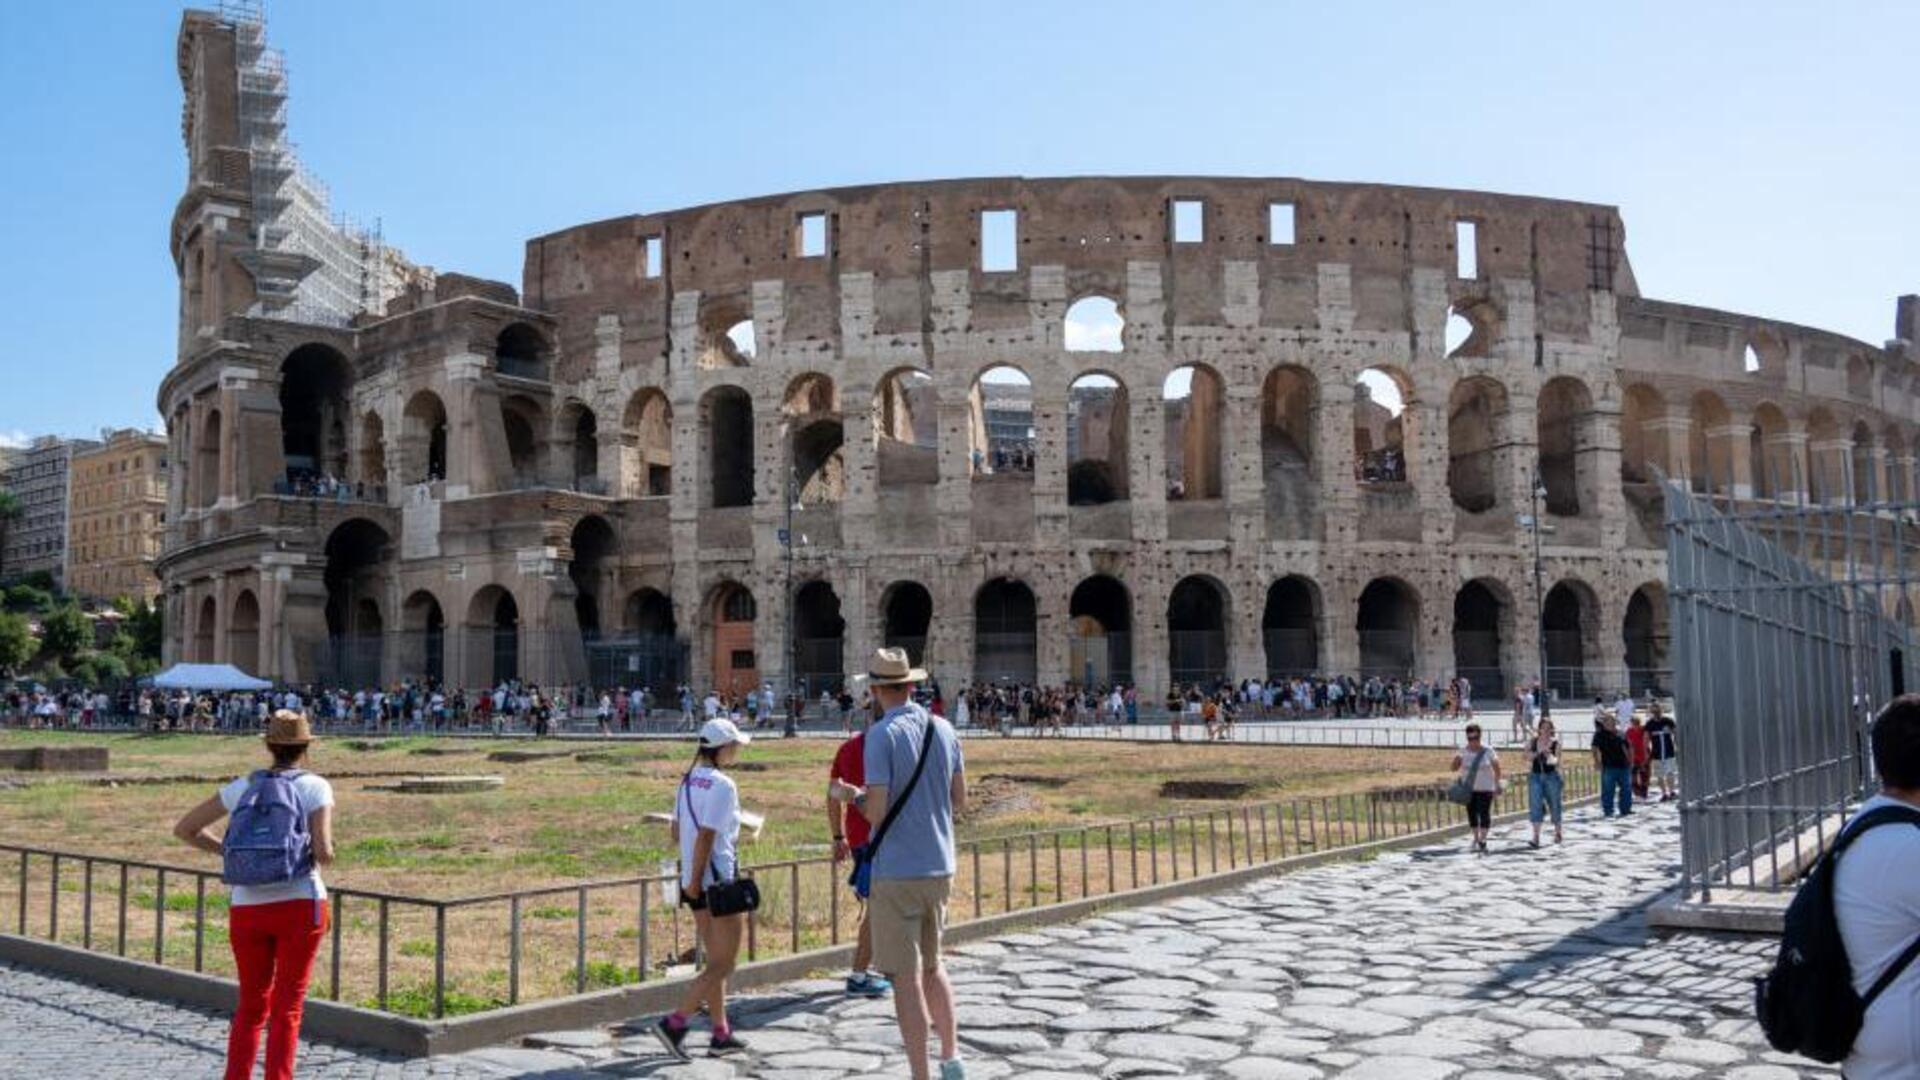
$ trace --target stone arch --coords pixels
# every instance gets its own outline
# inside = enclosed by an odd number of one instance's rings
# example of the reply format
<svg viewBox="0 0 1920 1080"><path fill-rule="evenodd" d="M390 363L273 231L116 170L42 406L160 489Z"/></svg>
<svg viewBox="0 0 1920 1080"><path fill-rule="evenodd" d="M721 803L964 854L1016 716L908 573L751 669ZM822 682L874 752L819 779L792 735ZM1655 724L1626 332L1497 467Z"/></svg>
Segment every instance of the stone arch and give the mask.
<svg viewBox="0 0 1920 1080"><path fill-rule="evenodd" d="M1319 632L1322 614L1322 604L1319 588L1311 579L1300 575L1287 575L1273 581L1267 591L1262 617L1262 633L1268 678L1304 676L1321 672Z"/></svg>
<svg viewBox="0 0 1920 1080"><path fill-rule="evenodd" d="M1474 514L1490 511L1508 501L1512 446L1508 393L1502 382L1486 376L1474 376L1457 381L1450 395L1448 411L1449 491L1455 507Z"/></svg>
<svg viewBox="0 0 1920 1080"><path fill-rule="evenodd" d="M876 385L873 407L873 419L878 487L882 488L903 485L928 485L938 483L939 418L937 386L932 376L919 368L905 367L888 372Z"/></svg>
<svg viewBox="0 0 1920 1080"><path fill-rule="evenodd" d="M628 480L630 493L640 497L664 497L672 495L671 481L673 455L672 406L666 394L656 386L638 389L629 400L624 413L623 471Z"/></svg>
<svg viewBox="0 0 1920 1080"><path fill-rule="evenodd" d="M468 644L466 674L468 683L482 687L496 686L521 677L521 618L518 602L510 589L491 583L476 591L469 601L464 635Z"/></svg>
<svg viewBox="0 0 1920 1080"><path fill-rule="evenodd" d="M755 436L752 400L745 390L737 386L725 385L712 388L701 400L701 431L704 442L708 481L704 503L709 508L745 507L753 504L755 485Z"/></svg>
<svg viewBox="0 0 1920 1080"><path fill-rule="evenodd" d="M795 377L789 384L783 399L782 414L785 418L794 492L800 503L808 505L837 502L843 498L845 490L844 426L839 409L839 399L833 380L826 375L810 372Z"/></svg>
<svg viewBox="0 0 1920 1080"><path fill-rule="evenodd" d="M223 441L223 418L219 409L210 409L204 414L194 449L194 462L192 486L200 507L209 508L215 505L219 499Z"/></svg>
<svg viewBox="0 0 1920 1080"><path fill-rule="evenodd" d="M1115 577L1105 574L1096 574L1079 581L1069 599L1069 680L1092 687L1132 684L1132 600L1128 588Z"/></svg>
<svg viewBox="0 0 1920 1080"><path fill-rule="evenodd" d="M1851 435L1851 497L1855 504L1869 504L1878 501L1880 484L1876 467L1876 438L1871 428L1862 420L1856 420Z"/></svg>
<svg viewBox="0 0 1920 1080"><path fill-rule="evenodd" d="M710 591L706 607L711 636L711 669L712 687L723 693L742 693L753 689L761 683L755 646L755 624L757 620L757 604L751 590L731 579L718 582Z"/></svg>
<svg viewBox="0 0 1920 1080"><path fill-rule="evenodd" d="M702 370L719 370L749 366L757 356L758 348L756 329L747 297L743 294L703 297L699 318L700 338L697 365Z"/></svg>
<svg viewBox="0 0 1920 1080"><path fill-rule="evenodd" d="M1130 404L1126 383L1116 375L1105 371L1090 371L1077 376L1069 386L1067 402L1067 493L1070 506L1091 506L1129 499Z"/></svg>
<svg viewBox="0 0 1920 1080"><path fill-rule="evenodd" d="M1032 686L1037 680L1037 607L1032 589L1023 581L1008 576L985 581L974 598L975 679L981 682Z"/></svg>
<svg viewBox="0 0 1920 1080"><path fill-rule="evenodd" d="M1597 479L1593 474L1593 453L1597 416L1590 391L1581 380L1563 375L1548 381L1539 393L1537 419L1538 475L1545 492L1544 509L1549 514L1568 517L1594 513L1598 504Z"/></svg>
<svg viewBox="0 0 1920 1080"><path fill-rule="evenodd" d="M686 648L680 639L673 601L667 594L653 587L641 587L630 592L622 603L619 640L603 643L589 650L589 663L597 683L653 688L663 702L671 689L686 682Z"/></svg>
<svg viewBox="0 0 1920 1080"><path fill-rule="evenodd" d="M1666 469L1668 461L1667 433L1660 423L1665 417L1666 406L1664 398L1657 389L1647 383L1632 383L1624 389L1621 419L1621 480L1625 483L1640 484L1654 482L1655 468Z"/></svg>
<svg viewBox="0 0 1920 1080"><path fill-rule="evenodd" d="M507 449L510 478L505 486L510 489L533 487L540 482L541 462L547 443L546 409L531 396L516 394L502 397L499 404Z"/></svg>
<svg viewBox="0 0 1920 1080"><path fill-rule="evenodd" d="M542 381L549 380L552 350L543 334L529 323L513 322L504 327L496 336L494 349L495 369L500 375Z"/></svg>
<svg viewBox="0 0 1920 1080"><path fill-rule="evenodd" d="M1410 463L1415 453L1415 393L1413 380L1395 366L1374 365L1363 370L1356 376L1353 401L1353 447L1356 478L1361 484L1385 484L1404 483L1411 479Z"/></svg>
<svg viewBox="0 0 1920 1080"><path fill-rule="evenodd" d="M255 593L250 589L242 589L234 599L229 620L227 651L229 662L251 675L260 671L260 607Z"/></svg>
<svg viewBox="0 0 1920 1080"><path fill-rule="evenodd" d="M1590 682L1589 669L1598 659L1598 623L1601 609L1597 596L1589 585L1576 578L1569 577L1552 584L1543 601L1541 611L1542 637L1547 667L1545 678L1547 685L1564 700L1575 701L1606 689Z"/></svg>
<svg viewBox="0 0 1920 1080"><path fill-rule="evenodd" d="M446 409L440 396L431 390L420 390L409 398L403 410L399 454L400 477L402 483L423 483L444 480L447 476L449 427Z"/></svg>
<svg viewBox="0 0 1920 1080"><path fill-rule="evenodd" d="M1670 692L1668 649L1669 645L1669 614L1665 586L1653 580L1636 588L1628 599L1622 625L1622 636L1629 689L1635 695Z"/></svg>
<svg viewBox="0 0 1920 1080"><path fill-rule="evenodd" d="M1784 499L1796 489L1795 464L1783 438L1788 432L1788 420L1780 408L1770 402L1761 402L1753 411L1749 447L1754 493L1758 499Z"/></svg>
<svg viewBox="0 0 1920 1080"><path fill-rule="evenodd" d="M1805 471L1811 503L1832 503L1845 500L1848 490L1844 475L1845 461L1836 450L1841 430L1838 422L1829 410L1820 405L1809 412L1806 423L1807 431Z"/></svg>
<svg viewBox="0 0 1920 1080"><path fill-rule="evenodd" d="M577 399L567 401L559 411L555 443L555 471L567 478L572 489L585 492L600 493L599 460L599 426L597 416L590 405Z"/></svg>
<svg viewBox="0 0 1920 1080"><path fill-rule="evenodd" d="M1167 604L1168 672L1173 685L1193 685L1211 689L1228 678L1229 635L1231 625L1231 594L1225 585L1210 575L1194 574L1181 579L1170 592Z"/></svg>
<svg viewBox="0 0 1920 1080"><path fill-rule="evenodd" d="M1726 495L1731 493L1732 465L1730 450L1723 438L1710 434L1729 426L1732 416L1721 396L1710 391L1702 390L1694 394L1690 402L1689 419L1689 469L1691 490L1698 494L1713 494Z"/></svg>
<svg viewBox="0 0 1920 1080"><path fill-rule="evenodd" d="M323 579L326 590L325 615L333 662L330 681L345 686L371 686L382 681L382 651L385 620L380 605L392 572L392 539L383 527L365 518L352 518L333 528L324 546L325 564Z"/></svg>
<svg viewBox="0 0 1920 1080"><path fill-rule="evenodd" d="M1218 371L1206 364L1194 363L1175 368L1163 382L1162 392L1165 427L1165 449L1167 496L1170 501L1221 499L1224 489L1223 431L1225 426L1225 383Z"/></svg>
<svg viewBox="0 0 1920 1080"><path fill-rule="evenodd" d="M1064 349L1070 352L1090 351L1109 352L1123 352L1125 319L1121 305L1113 298L1098 293L1079 298L1068 307L1064 315L1062 340Z"/></svg>
<svg viewBox="0 0 1920 1080"><path fill-rule="evenodd" d="M1313 535L1309 525L1316 517L1320 474L1316 453L1320 408L1319 379L1307 368L1285 363L1270 370L1262 384L1260 443L1269 536L1280 539L1308 539Z"/></svg>
<svg viewBox="0 0 1920 1080"><path fill-rule="evenodd" d="M881 639L884 646L903 648L908 652L911 662L916 665L924 663L933 614L933 602L931 592L918 581L904 580L892 583L883 590L880 604L882 627Z"/></svg>
<svg viewBox="0 0 1920 1080"><path fill-rule="evenodd" d="M589 514L579 518L570 535L569 577L574 587L574 605L577 624L583 640L589 642L599 639L603 633L604 598L611 595L618 549L616 532L606 518L597 514Z"/></svg>
<svg viewBox="0 0 1920 1080"><path fill-rule="evenodd" d="M969 473L976 478L989 475L1032 475L1035 448L1033 382L1027 371L1014 365L996 364L986 368L976 375L969 390Z"/></svg>
<svg viewBox="0 0 1920 1080"><path fill-rule="evenodd" d="M630 593L623 604L622 626L626 632L644 639L652 637L671 639L677 636L677 619L671 597L657 588L642 587Z"/></svg>
<svg viewBox="0 0 1920 1080"><path fill-rule="evenodd" d="M1454 600L1452 629L1455 673L1468 679L1478 695L1485 697L1505 697L1507 690L1505 651L1512 646L1515 634L1512 593L1497 579L1483 577L1468 581L1457 590Z"/></svg>
<svg viewBox="0 0 1920 1080"><path fill-rule="evenodd" d="M1399 577L1375 577L1362 591L1357 601L1356 622L1361 676L1410 678L1417 662L1417 645L1420 623L1420 598L1417 590Z"/></svg>
<svg viewBox="0 0 1920 1080"><path fill-rule="evenodd" d="M406 676L421 675L430 686L442 684L446 678L445 656L446 621L443 607L431 589L415 589L403 602L401 611L402 647L402 674Z"/></svg>
<svg viewBox="0 0 1920 1080"><path fill-rule="evenodd" d="M1881 441L1885 447L1886 460L1884 499L1889 502L1902 503L1909 501L1913 495L1913 490L1910 461L1911 447L1898 424L1890 423L1884 429Z"/></svg>
<svg viewBox="0 0 1920 1080"><path fill-rule="evenodd" d="M846 624L837 592L830 583L821 578L801 584L793 596L793 652L790 670L792 683L797 689L811 697L823 690L838 691L845 683L843 651Z"/></svg>
<svg viewBox="0 0 1920 1080"><path fill-rule="evenodd" d="M218 616L216 599L210 595L202 598L195 627L193 651L196 663L215 663Z"/></svg>
<svg viewBox="0 0 1920 1080"><path fill-rule="evenodd" d="M296 485L323 476L344 480L348 475L347 419L349 408L348 395L353 379L351 365L346 356L328 345L312 343L295 348L282 362L280 370L281 441L287 481Z"/></svg>

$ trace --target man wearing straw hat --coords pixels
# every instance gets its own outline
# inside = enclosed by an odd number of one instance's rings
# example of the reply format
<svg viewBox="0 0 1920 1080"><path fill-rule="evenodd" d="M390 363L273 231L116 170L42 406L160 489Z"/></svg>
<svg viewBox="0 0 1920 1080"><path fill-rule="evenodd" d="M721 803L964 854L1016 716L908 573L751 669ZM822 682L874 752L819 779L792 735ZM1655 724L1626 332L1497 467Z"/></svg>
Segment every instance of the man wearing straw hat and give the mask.
<svg viewBox="0 0 1920 1080"><path fill-rule="evenodd" d="M870 919L875 967L892 978L898 1023L914 1080L929 1080L928 1051L929 1023L941 1041L940 1080L964 1080L951 987L941 959L941 944L955 863L953 824L955 814L964 809L966 793L961 748L952 728L911 700L914 687L928 677L924 670L912 667L903 648L877 649L867 677L882 716L867 732L864 754L866 788L834 781L832 796L850 802L876 829L869 846L871 861Z"/></svg>

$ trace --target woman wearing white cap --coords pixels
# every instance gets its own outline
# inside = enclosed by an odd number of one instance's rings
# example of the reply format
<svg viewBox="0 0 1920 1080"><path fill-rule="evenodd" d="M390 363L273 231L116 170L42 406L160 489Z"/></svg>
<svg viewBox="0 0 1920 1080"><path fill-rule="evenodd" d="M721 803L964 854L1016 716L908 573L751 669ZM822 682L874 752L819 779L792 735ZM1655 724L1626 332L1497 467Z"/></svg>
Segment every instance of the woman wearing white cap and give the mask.
<svg viewBox="0 0 1920 1080"><path fill-rule="evenodd" d="M740 825L740 805L736 783L723 771L752 739L727 718L708 719L700 730L696 762L683 779L677 794L673 834L680 847L681 903L693 910L697 933L706 950L706 963L676 1010L659 1020L654 1032L668 1052L680 1060L690 1060L684 1045L691 1018L705 1005L712 1023L708 1055L718 1057L742 1052L748 1045L731 1031L725 1009L726 981L734 969L745 926L746 913L716 916L708 912L705 893L710 884L732 880L738 872L737 841Z"/></svg>

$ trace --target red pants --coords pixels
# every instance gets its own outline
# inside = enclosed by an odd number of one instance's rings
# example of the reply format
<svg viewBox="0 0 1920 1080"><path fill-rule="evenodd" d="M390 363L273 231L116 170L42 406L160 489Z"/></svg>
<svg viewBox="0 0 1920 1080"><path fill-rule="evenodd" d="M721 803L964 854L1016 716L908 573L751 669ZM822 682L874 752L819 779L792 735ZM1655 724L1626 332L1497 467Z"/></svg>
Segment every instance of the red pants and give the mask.
<svg viewBox="0 0 1920 1080"><path fill-rule="evenodd" d="M230 909L229 935L239 978L238 1002L229 1037L225 1080L250 1080L258 1053L261 1026L268 1025L265 1080L292 1080L303 1005L313 961L331 917L326 902L297 900L269 904L236 906Z"/></svg>

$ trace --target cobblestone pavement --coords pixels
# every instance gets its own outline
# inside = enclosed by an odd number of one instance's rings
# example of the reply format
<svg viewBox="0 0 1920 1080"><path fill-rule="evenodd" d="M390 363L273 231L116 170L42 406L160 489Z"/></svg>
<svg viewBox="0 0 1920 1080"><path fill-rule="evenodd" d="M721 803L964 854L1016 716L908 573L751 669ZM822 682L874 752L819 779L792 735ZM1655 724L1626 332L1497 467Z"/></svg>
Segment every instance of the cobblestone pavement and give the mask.
<svg viewBox="0 0 1920 1080"><path fill-rule="evenodd" d="M1569 817L1567 845L1528 850L1523 827L1503 827L1486 857L1467 854L1461 842L1271 878L1230 892L1126 911L959 948L951 962L970 1077L1069 1080L1167 1076L1265 1080L1605 1080L1622 1076L1676 1080L1778 1080L1838 1073L1770 1053L1750 1019L1748 977L1764 967L1773 945L1768 939L1696 934L1650 937L1642 912L1676 875L1677 824L1671 808L1655 804L1626 821L1603 821L1589 808ZM674 1065L641 1028L565 1032L431 1062L398 1063L322 1045L304 1048L301 1076L657 1077L816 1080L907 1075L888 1002L848 1000L831 981L792 984L738 1001L735 1022L755 1048L749 1057ZM210 1075L224 1030L220 1019L0 968L0 1076L174 1077Z"/></svg>

